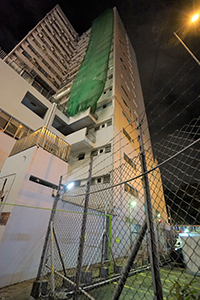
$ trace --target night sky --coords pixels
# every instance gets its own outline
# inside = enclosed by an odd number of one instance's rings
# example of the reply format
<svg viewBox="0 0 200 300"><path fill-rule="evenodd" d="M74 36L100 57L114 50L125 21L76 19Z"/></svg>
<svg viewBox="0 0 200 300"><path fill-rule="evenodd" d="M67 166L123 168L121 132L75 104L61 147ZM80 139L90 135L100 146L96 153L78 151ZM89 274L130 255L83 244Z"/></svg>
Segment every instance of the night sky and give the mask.
<svg viewBox="0 0 200 300"><path fill-rule="evenodd" d="M152 139L153 143L158 142L168 134L188 123L195 117L199 116L200 106L200 102L198 98L200 91L200 66L195 62L176 38L174 37L173 32L181 28L178 33L190 49L194 52L198 59L200 59L200 30L200 22L196 22L192 27L188 22L191 16L199 10L200 12L200 1L188 0L149 1L141 0L108 1L86 0L79 1L75 0L63 0L58 1L52 0L0 0L0 46L5 52L9 53L14 47L47 13L58 3L76 31L80 34L87 30L91 25L93 20L107 8L116 6L124 24L136 54L148 119Z"/></svg>

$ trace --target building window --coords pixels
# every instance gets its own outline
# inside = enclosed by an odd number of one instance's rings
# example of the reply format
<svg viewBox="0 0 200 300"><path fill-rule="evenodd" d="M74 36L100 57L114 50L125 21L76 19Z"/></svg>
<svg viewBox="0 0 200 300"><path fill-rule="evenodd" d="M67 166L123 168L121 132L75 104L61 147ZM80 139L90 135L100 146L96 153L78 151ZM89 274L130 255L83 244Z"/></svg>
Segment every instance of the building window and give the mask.
<svg viewBox="0 0 200 300"><path fill-rule="evenodd" d="M107 174L103 176L103 183L110 183L110 174Z"/></svg>
<svg viewBox="0 0 200 300"><path fill-rule="evenodd" d="M109 145L106 145L105 149L105 153L107 153L111 152L111 144L107 144Z"/></svg>
<svg viewBox="0 0 200 300"><path fill-rule="evenodd" d="M97 156L98 154L98 150L94 150L91 152L91 156Z"/></svg>
<svg viewBox="0 0 200 300"><path fill-rule="evenodd" d="M135 197L138 198L138 191L134 188L128 184L126 183L125 182L124 189L125 191Z"/></svg>
<svg viewBox="0 0 200 300"><path fill-rule="evenodd" d="M43 119L48 109L45 105L29 92L27 92L22 101L21 102L21 103L37 115Z"/></svg>
<svg viewBox="0 0 200 300"><path fill-rule="evenodd" d="M110 183L110 174L106 174L100 177L93 177L91 180L91 185L93 185L101 183L106 184L106 183Z"/></svg>
<svg viewBox="0 0 200 300"><path fill-rule="evenodd" d="M123 102L126 106L129 111L130 111L130 109L128 105L124 99L125 98L121 97L123 101Z"/></svg>
<svg viewBox="0 0 200 300"><path fill-rule="evenodd" d="M104 147L105 148L96 149L91 152L91 156L98 156L96 155L101 154L105 152L106 153L112 152L111 151L111 144L109 144Z"/></svg>
<svg viewBox="0 0 200 300"><path fill-rule="evenodd" d="M95 178L91 178L91 185L94 185L95 183Z"/></svg>
<svg viewBox="0 0 200 300"><path fill-rule="evenodd" d="M121 86L121 87L124 93L127 97L128 99L129 97L126 91L122 85Z"/></svg>
<svg viewBox="0 0 200 300"><path fill-rule="evenodd" d="M13 119L11 119L7 126L5 130L5 133L12 135L10 136L15 136L16 132L19 127L20 123L17 121Z"/></svg>
<svg viewBox="0 0 200 300"><path fill-rule="evenodd" d="M24 56L30 60L31 58L31 56L24 50L23 49L22 53Z"/></svg>
<svg viewBox="0 0 200 300"><path fill-rule="evenodd" d="M105 128L112 125L112 119L108 120L107 122L103 123L93 129L96 131L97 131L101 129Z"/></svg>
<svg viewBox="0 0 200 300"><path fill-rule="evenodd" d="M108 102L110 103L104 104L104 105L97 108L96 111L97 112L102 110L112 105L112 102Z"/></svg>
<svg viewBox="0 0 200 300"><path fill-rule="evenodd" d="M112 119L107 122L107 127L112 125Z"/></svg>
<svg viewBox="0 0 200 300"><path fill-rule="evenodd" d="M10 136L18 140L19 139L24 137L33 132L33 131L24 125L20 123L20 122L13 118L9 115L2 111L0 111L0 131L1 131Z"/></svg>
<svg viewBox="0 0 200 300"><path fill-rule="evenodd" d="M78 155L77 158L79 160L83 160L85 157L85 153L82 153Z"/></svg>
<svg viewBox="0 0 200 300"><path fill-rule="evenodd" d="M123 133L127 139L131 142L132 141L131 137L123 127Z"/></svg>
<svg viewBox="0 0 200 300"><path fill-rule="evenodd" d="M133 170L136 170L136 166L134 162L133 163L132 159L130 159L124 152L124 160L133 168L135 169Z"/></svg>
<svg viewBox="0 0 200 300"><path fill-rule="evenodd" d="M7 124L8 125L9 123L9 119L10 121L11 117L2 111L0 111L0 128L2 132L5 128Z"/></svg>

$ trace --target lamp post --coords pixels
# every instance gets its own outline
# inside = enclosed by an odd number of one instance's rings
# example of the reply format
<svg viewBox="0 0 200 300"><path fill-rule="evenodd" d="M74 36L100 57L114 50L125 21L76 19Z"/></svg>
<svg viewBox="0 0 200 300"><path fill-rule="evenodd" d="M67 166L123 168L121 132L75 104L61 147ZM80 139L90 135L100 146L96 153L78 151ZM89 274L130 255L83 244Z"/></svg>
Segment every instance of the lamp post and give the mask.
<svg viewBox="0 0 200 300"><path fill-rule="evenodd" d="M137 202L133 200L133 202L132 200L129 204L129 222L130 236L130 250L132 246L132 241L133 243L132 238L132 208L136 206L137 204Z"/></svg>
<svg viewBox="0 0 200 300"><path fill-rule="evenodd" d="M200 67L200 62L192 52L182 40L178 35L178 33L177 35L178 31L181 31L179 30L186 26L187 25L185 25L173 33L175 36L184 47L187 51L197 63ZM198 14L194 15L191 19L191 22L195 22L197 19L198 21L199 15L200 14Z"/></svg>

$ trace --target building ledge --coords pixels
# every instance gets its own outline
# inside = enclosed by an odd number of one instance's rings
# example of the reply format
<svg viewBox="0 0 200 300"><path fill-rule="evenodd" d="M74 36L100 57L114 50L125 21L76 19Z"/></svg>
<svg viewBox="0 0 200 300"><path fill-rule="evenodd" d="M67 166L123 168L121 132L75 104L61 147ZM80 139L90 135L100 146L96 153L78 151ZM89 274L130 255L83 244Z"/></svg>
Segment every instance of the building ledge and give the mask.
<svg viewBox="0 0 200 300"><path fill-rule="evenodd" d="M93 115L91 112L91 107L89 107L86 111L78 113L74 116L69 118L69 121L68 126L69 124L71 128L76 131L84 127L87 127L91 125L95 125L97 123L97 119L98 119L97 115Z"/></svg>
<svg viewBox="0 0 200 300"><path fill-rule="evenodd" d="M88 134L87 129L86 127L75 132L70 134L71 135L66 136L66 140L71 146L71 151L75 152L81 149L88 148L94 148L94 144L96 140L94 135Z"/></svg>

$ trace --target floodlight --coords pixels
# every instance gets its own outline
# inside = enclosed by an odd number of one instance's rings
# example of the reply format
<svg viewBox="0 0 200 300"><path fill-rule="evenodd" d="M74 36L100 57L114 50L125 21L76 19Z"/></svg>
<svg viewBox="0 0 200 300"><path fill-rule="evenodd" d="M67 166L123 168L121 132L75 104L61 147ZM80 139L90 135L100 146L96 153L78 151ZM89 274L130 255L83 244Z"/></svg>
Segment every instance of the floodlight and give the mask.
<svg viewBox="0 0 200 300"><path fill-rule="evenodd" d="M67 184L66 188L68 189L66 190L69 190L73 188L74 186L74 182L69 182L71 183Z"/></svg>

